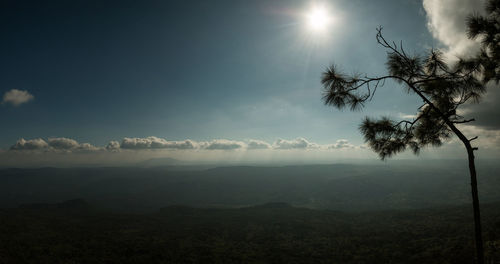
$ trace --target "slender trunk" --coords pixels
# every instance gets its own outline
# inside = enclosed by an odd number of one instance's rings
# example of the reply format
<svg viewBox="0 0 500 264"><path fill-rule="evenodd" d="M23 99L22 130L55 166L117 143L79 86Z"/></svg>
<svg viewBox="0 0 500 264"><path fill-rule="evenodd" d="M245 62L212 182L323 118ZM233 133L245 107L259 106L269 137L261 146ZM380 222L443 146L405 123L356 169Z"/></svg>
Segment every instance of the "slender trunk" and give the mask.
<svg viewBox="0 0 500 264"><path fill-rule="evenodd" d="M479 199L478 195L477 182L475 163L474 159L475 159L473 151L474 150L468 141L466 145L468 155L469 167L470 174L471 180L471 185L473 205L474 220L475 230L476 254L478 264L484 264L484 253L482 236L480 216Z"/></svg>
<svg viewBox="0 0 500 264"><path fill-rule="evenodd" d="M446 120L448 125L452 131L456 134L463 143L467 151L468 157L469 169L471 181L471 188L473 207L474 222L475 238L476 254L477 264L484 264L484 252L482 236L480 214L479 200L477 184L477 178L476 174L475 161L474 150L477 150L477 148L473 148L471 144L469 139L452 123L448 120Z"/></svg>

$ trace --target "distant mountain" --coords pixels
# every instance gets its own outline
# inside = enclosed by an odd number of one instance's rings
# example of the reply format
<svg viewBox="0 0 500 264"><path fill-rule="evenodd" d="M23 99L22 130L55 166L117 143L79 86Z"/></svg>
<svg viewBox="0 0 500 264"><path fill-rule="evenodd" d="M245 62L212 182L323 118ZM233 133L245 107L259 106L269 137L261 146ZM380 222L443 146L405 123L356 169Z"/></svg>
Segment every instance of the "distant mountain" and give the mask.
<svg viewBox="0 0 500 264"><path fill-rule="evenodd" d="M72 210L76 210L89 209L90 207L88 203L84 200L82 199L73 199L58 203L40 203L22 204L18 207L24 209L59 209Z"/></svg>
<svg viewBox="0 0 500 264"><path fill-rule="evenodd" d="M21 204L44 203L56 203L60 201L80 197L90 203L121 211L151 211L170 205L183 205L216 208L232 208L279 202L301 207L350 211L368 211L395 209L412 209L438 206L470 204L470 185L466 164L449 162L442 165L435 163L427 166L411 163L400 165L355 165L349 164L266 167L241 166L206 169L177 166L158 167L82 168L0 169L0 207L16 207ZM500 179L498 175L500 164L484 164L478 167L479 190L482 203L500 201Z"/></svg>
<svg viewBox="0 0 500 264"><path fill-rule="evenodd" d="M147 167L145 168L152 167L170 166L175 165L185 165L189 164L187 162L178 160L173 158L165 157L167 158L154 158L139 162L137 164L138 167Z"/></svg>
<svg viewBox="0 0 500 264"><path fill-rule="evenodd" d="M253 208L265 208L272 209L289 208L293 206L287 203L281 202L269 202L271 203L267 203L259 205L253 206Z"/></svg>

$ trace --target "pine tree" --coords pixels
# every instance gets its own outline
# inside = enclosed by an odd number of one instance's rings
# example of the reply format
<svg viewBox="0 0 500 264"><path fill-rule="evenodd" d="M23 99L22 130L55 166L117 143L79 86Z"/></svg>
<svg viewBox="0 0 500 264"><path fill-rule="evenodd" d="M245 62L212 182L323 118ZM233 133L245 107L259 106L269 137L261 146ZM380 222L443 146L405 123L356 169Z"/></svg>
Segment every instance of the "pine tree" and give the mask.
<svg viewBox="0 0 500 264"><path fill-rule="evenodd" d="M467 33L470 39L480 39L482 43L481 51L474 58L469 60L468 63L472 65L479 65L483 83L486 83L490 81L494 81L498 84L500 80L500 0L488 0L486 7L486 16L472 15L467 19Z"/></svg>
<svg viewBox="0 0 500 264"><path fill-rule="evenodd" d="M382 28L378 28L376 38L378 43L387 50L388 58L386 64L388 75L378 77L370 77L358 75L348 76L341 72L334 66L329 67L323 74L321 82L324 88L323 100L325 104L341 109L347 107L354 111L363 107L365 103L371 100L379 87L383 85L386 80L393 80L400 84L408 94L418 96L424 103L417 109L415 119L396 121L384 116L379 119L365 118L360 126L360 130L370 148L379 155L381 159L385 159L405 150L409 149L416 154L425 146L439 146L454 135L458 137L465 147L468 157L469 170L471 182L474 216L477 263L484 264L483 244L481 234L480 214L474 154L479 149L473 146L472 141L478 137L468 138L456 125L474 121L458 114L457 109L467 103L478 103L485 92L485 87L484 83L488 78L481 79L482 72L491 69L484 66L484 62L478 59L468 60L462 60L451 66L443 60L443 54L438 50L431 50L424 56L412 56L406 53L401 44L390 43L382 36Z"/></svg>

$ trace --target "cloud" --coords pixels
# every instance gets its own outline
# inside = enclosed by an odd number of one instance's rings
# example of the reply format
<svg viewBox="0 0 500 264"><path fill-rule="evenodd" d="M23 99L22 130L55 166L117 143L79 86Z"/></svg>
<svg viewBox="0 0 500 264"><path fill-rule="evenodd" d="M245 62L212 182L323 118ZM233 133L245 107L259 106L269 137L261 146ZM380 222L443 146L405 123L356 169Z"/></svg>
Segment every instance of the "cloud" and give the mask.
<svg viewBox="0 0 500 264"><path fill-rule="evenodd" d="M22 104L30 101L34 99L34 96L27 91L23 90L14 89L7 91L3 96L3 98L2 103L5 104L9 103L15 106L18 106Z"/></svg>
<svg viewBox="0 0 500 264"><path fill-rule="evenodd" d="M477 104L471 104L463 105L461 109L459 109L459 114L467 117L467 119L473 118L477 121L467 124L471 126L477 126L489 130L500 130L500 120L499 116L500 112L500 88L498 85L490 84L487 87L487 94L483 98L481 102Z"/></svg>
<svg viewBox="0 0 500 264"><path fill-rule="evenodd" d="M198 147L198 143L194 141L187 139L189 140L179 141L171 141L167 142L166 148L177 149L194 149Z"/></svg>
<svg viewBox="0 0 500 264"><path fill-rule="evenodd" d="M82 143L74 150L81 151L89 151L87 152L99 151L103 149L92 145L89 143Z"/></svg>
<svg viewBox="0 0 500 264"><path fill-rule="evenodd" d="M292 140L278 139L272 145L264 141L255 139L250 139L246 143L242 141L223 139L217 139L210 141L197 142L189 139L181 141L168 141L162 138L152 136L144 138L124 138L121 142L113 140L106 145L101 147L95 146L89 143L80 143L74 139L62 137L58 138L50 138L46 140L40 138L28 140L21 138L9 149L13 151L37 151L63 153L80 152L120 152L125 149L129 152L134 152L146 150L204 150L208 151L217 150L265 150L269 151L278 150L312 150L325 151L335 149L353 149L358 148L344 139L337 140L335 144L328 144L322 145L310 142L305 139L300 137Z"/></svg>
<svg viewBox="0 0 500 264"><path fill-rule="evenodd" d="M57 149L61 149L66 150L76 148L79 146L79 143L75 140L67 138L49 138L48 141L49 146L54 148Z"/></svg>
<svg viewBox="0 0 500 264"><path fill-rule="evenodd" d="M352 144L350 144L348 140L344 139L340 139L335 142L337 143L328 146L328 149L352 149L356 147Z"/></svg>
<svg viewBox="0 0 500 264"><path fill-rule="evenodd" d="M152 148L152 144L153 145L157 146L162 144L165 140L160 138L154 137L149 137L145 138L124 138L121 143L120 148L125 149L148 149Z"/></svg>
<svg viewBox="0 0 500 264"><path fill-rule="evenodd" d="M466 33L466 18L470 15L474 13L482 14L484 9L485 4L484 0L423 0L423 6L427 14L427 25L434 38L438 40L447 47L446 53L450 59L459 56L464 56L473 55L479 50L479 46L477 42L467 38Z"/></svg>
<svg viewBox="0 0 500 264"><path fill-rule="evenodd" d="M79 143L75 140L67 138L50 138L46 141L40 138L36 139L28 140L21 138L9 149L16 151L37 151L58 152L62 151L67 152L89 152L102 150L99 148L94 146L89 143Z"/></svg>
<svg viewBox="0 0 500 264"><path fill-rule="evenodd" d="M316 144L300 137L292 140L278 139L272 145L264 141L255 139L251 139L246 143L241 141L224 139L216 139L211 141L197 142L192 140L176 141L168 141L164 139L152 136L145 138L124 138L121 143L114 141L109 142L105 148L109 151L119 151L120 149L129 150L171 149L186 150L236 150L240 149L253 150L270 150L275 149L279 150L292 149L298 150L313 149L320 149L325 150L329 149L350 148L354 148L354 145L350 144L347 140L338 140L335 144L323 145Z"/></svg>
<svg viewBox="0 0 500 264"><path fill-rule="evenodd" d="M248 148L249 149L263 149L270 148L269 144L263 141L257 140L250 140L249 145L245 144L244 142L224 139L220 139L204 142L197 142L189 139L181 141L168 141L162 138L152 136L145 138L124 138L121 143L114 141L109 142L105 149L112 151L117 151L121 149L134 150L163 149L192 150L196 149L215 150L232 150Z"/></svg>
<svg viewBox="0 0 500 264"><path fill-rule="evenodd" d="M197 143L191 140L177 141L168 141L162 138L152 136L145 138L124 138L121 143L119 147L122 149L193 149L197 148ZM117 149L116 141L112 141L113 143L110 142L108 145L109 148Z"/></svg>
<svg viewBox="0 0 500 264"><path fill-rule="evenodd" d="M317 148L318 144L308 142L306 139L302 138L295 138L297 139L289 140L279 139L273 144L273 148L276 149L300 149Z"/></svg>
<svg viewBox="0 0 500 264"><path fill-rule="evenodd" d="M49 147L48 143L42 139L38 138L39 139L25 140L24 138L20 138L14 145L9 148L12 150L36 150L45 149Z"/></svg>
<svg viewBox="0 0 500 264"><path fill-rule="evenodd" d="M418 116L415 114L410 114L398 113L399 118L407 120L415 119Z"/></svg>
<svg viewBox="0 0 500 264"><path fill-rule="evenodd" d="M250 140L249 141L247 145L247 149L270 149L272 146L268 143L264 141L258 140L252 140L254 139Z"/></svg>
<svg viewBox="0 0 500 264"><path fill-rule="evenodd" d="M119 151L120 147L120 143L117 141L111 141L106 145L105 149L109 151L116 152L114 151Z"/></svg>
<svg viewBox="0 0 500 264"><path fill-rule="evenodd" d="M245 147L247 145L243 142L230 140L222 139L219 139L215 140L211 140L213 141L203 143L202 146L204 149L211 150L230 150L241 149Z"/></svg>
<svg viewBox="0 0 500 264"><path fill-rule="evenodd" d="M423 0L423 6L427 13L428 27L435 38L445 45L447 49L448 57L474 56L480 47L479 40L474 41L467 38L466 31L466 18L472 13L484 14L485 0ZM500 119L497 117L500 112L500 87L497 85L489 84L487 93L479 104L472 104L464 105L459 109L459 113L469 118L475 118L476 122L470 123L467 125L480 127L489 130L500 130Z"/></svg>
<svg viewBox="0 0 500 264"><path fill-rule="evenodd" d="M62 138L49 138L48 140L48 144L50 148L50 149L54 150L71 151L97 151L101 149L99 148L94 146L89 143L78 143L76 140L68 138L60 137Z"/></svg>

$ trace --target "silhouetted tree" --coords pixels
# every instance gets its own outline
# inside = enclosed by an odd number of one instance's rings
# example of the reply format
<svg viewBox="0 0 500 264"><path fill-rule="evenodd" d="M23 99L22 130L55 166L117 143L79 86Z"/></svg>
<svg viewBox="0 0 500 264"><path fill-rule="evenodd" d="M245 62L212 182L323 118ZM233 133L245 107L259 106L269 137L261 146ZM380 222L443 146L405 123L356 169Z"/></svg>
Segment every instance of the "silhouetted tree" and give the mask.
<svg viewBox="0 0 500 264"><path fill-rule="evenodd" d="M321 82L324 87L323 99L325 104L341 109L347 107L353 110L361 109L366 102L371 100L378 87L382 86L387 79L393 80L402 85L407 93L416 95L423 101L423 105L418 108L416 115L412 120L393 121L388 117L376 119L366 117L360 126L360 130L364 136L365 141L383 160L409 148L416 154L425 146L439 146L446 140L455 135L463 142L468 155L472 192L475 227L475 237L478 263L484 263L476 173L474 158L474 152L479 148L475 147L470 143L477 137L468 138L456 125L474 121L474 119L467 119L457 113L457 109L462 105L470 102L477 103L485 91L485 84L480 80L482 64L469 60L461 60L453 65L448 65L443 59L443 54L438 50L430 50L426 56L415 56L407 54L403 48L402 44L390 43L382 36L382 28L378 28L376 38L378 43L387 50L388 56L386 64L389 74L381 77L370 77L358 75L349 76L342 73L334 66L329 67L323 74Z"/></svg>
<svg viewBox="0 0 500 264"><path fill-rule="evenodd" d="M482 43L482 48L478 55L467 62L472 65L476 64L480 66L483 82L487 82L493 79L497 84L500 80L500 0L489 0L486 5L486 15L482 16L475 14L467 18L467 31L469 38L473 39L480 38Z"/></svg>

